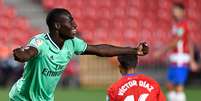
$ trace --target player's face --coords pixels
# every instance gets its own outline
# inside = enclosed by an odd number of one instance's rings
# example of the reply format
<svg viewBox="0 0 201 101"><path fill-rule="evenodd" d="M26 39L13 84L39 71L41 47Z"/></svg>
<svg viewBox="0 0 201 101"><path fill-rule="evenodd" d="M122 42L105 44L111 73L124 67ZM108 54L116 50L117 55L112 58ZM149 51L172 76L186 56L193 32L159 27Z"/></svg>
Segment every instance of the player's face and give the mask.
<svg viewBox="0 0 201 101"><path fill-rule="evenodd" d="M76 27L77 29L77 26L74 21L73 18L65 15L61 15L60 19L61 23L60 21L60 26L59 33L62 38L67 39L73 39L77 32Z"/></svg>
<svg viewBox="0 0 201 101"><path fill-rule="evenodd" d="M179 20L183 18L184 16L184 10L181 9L177 7L174 7L173 10L173 17L177 20Z"/></svg>

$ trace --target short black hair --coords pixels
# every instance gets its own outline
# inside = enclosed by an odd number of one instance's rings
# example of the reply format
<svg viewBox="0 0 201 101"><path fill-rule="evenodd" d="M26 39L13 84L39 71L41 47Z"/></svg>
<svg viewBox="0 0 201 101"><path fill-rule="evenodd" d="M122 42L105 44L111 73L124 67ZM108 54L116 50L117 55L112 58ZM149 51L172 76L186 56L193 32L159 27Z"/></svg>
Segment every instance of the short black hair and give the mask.
<svg viewBox="0 0 201 101"><path fill-rule="evenodd" d="M180 3L174 3L174 7L178 7L180 9L184 10L185 8L184 4Z"/></svg>
<svg viewBox="0 0 201 101"><path fill-rule="evenodd" d="M136 55L121 55L117 57L118 60L120 64L123 68L129 68L130 67L135 68L138 62L138 56Z"/></svg>
<svg viewBox="0 0 201 101"><path fill-rule="evenodd" d="M67 10L63 8L55 8L51 10L48 14L46 18L46 22L49 28L53 26L51 25L55 24L53 23L56 22L58 17L62 15L67 15L65 16L69 17L70 20L74 19L73 18L70 12Z"/></svg>

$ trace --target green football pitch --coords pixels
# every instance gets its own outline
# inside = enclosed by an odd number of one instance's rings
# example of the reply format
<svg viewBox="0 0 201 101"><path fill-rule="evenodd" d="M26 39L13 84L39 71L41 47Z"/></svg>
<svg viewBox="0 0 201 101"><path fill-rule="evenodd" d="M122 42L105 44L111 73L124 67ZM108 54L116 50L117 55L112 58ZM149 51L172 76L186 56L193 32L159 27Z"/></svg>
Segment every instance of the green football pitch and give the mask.
<svg viewBox="0 0 201 101"><path fill-rule="evenodd" d="M105 92L105 88L94 89L90 88L92 89L81 88L83 89L73 89L61 88L57 88L55 94L55 101L105 101L105 97L106 93ZM188 100L186 101L201 101L201 87L187 87L186 91L187 93L187 98ZM0 101L8 101L8 93L9 89L5 88L0 88Z"/></svg>

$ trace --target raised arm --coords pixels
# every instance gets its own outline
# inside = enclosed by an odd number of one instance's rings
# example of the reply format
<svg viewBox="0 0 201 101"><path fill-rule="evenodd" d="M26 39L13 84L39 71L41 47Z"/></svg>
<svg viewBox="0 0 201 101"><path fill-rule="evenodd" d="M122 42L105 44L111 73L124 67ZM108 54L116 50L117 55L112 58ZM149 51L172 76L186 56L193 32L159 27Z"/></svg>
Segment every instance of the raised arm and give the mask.
<svg viewBox="0 0 201 101"><path fill-rule="evenodd" d="M110 57L119 55L130 54L136 54L140 56L146 55L148 53L149 49L148 45L144 42L145 43L140 43L138 47L137 48L125 47L119 47L105 44L95 45L88 45L86 51L81 55L95 55L103 57Z"/></svg>
<svg viewBox="0 0 201 101"><path fill-rule="evenodd" d="M14 49L13 51L13 55L15 60L21 62L25 62L32 58L32 57L36 56L38 52L36 48L31 46L26 46L28 47L23 47Z"/></svg>

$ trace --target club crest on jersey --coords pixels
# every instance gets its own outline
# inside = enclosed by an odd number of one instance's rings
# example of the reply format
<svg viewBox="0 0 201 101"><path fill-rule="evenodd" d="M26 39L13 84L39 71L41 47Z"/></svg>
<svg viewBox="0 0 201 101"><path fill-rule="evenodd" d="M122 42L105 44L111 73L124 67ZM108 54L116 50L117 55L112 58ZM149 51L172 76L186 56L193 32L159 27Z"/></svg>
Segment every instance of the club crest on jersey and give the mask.
<svg viewBox="0 0 201 101"><path fill-rule="evenodd" d="M177 32L177 35L181 37L183 35L184 31L184 29L182 28L178 28L176 34Z"/></svg>
<svg viewBox="0 0 201 101"><path fill-rule="evenodd" d="M42 45L43 43L44 42L40 39L35 39L35 45L38 47Z"/></svg>

